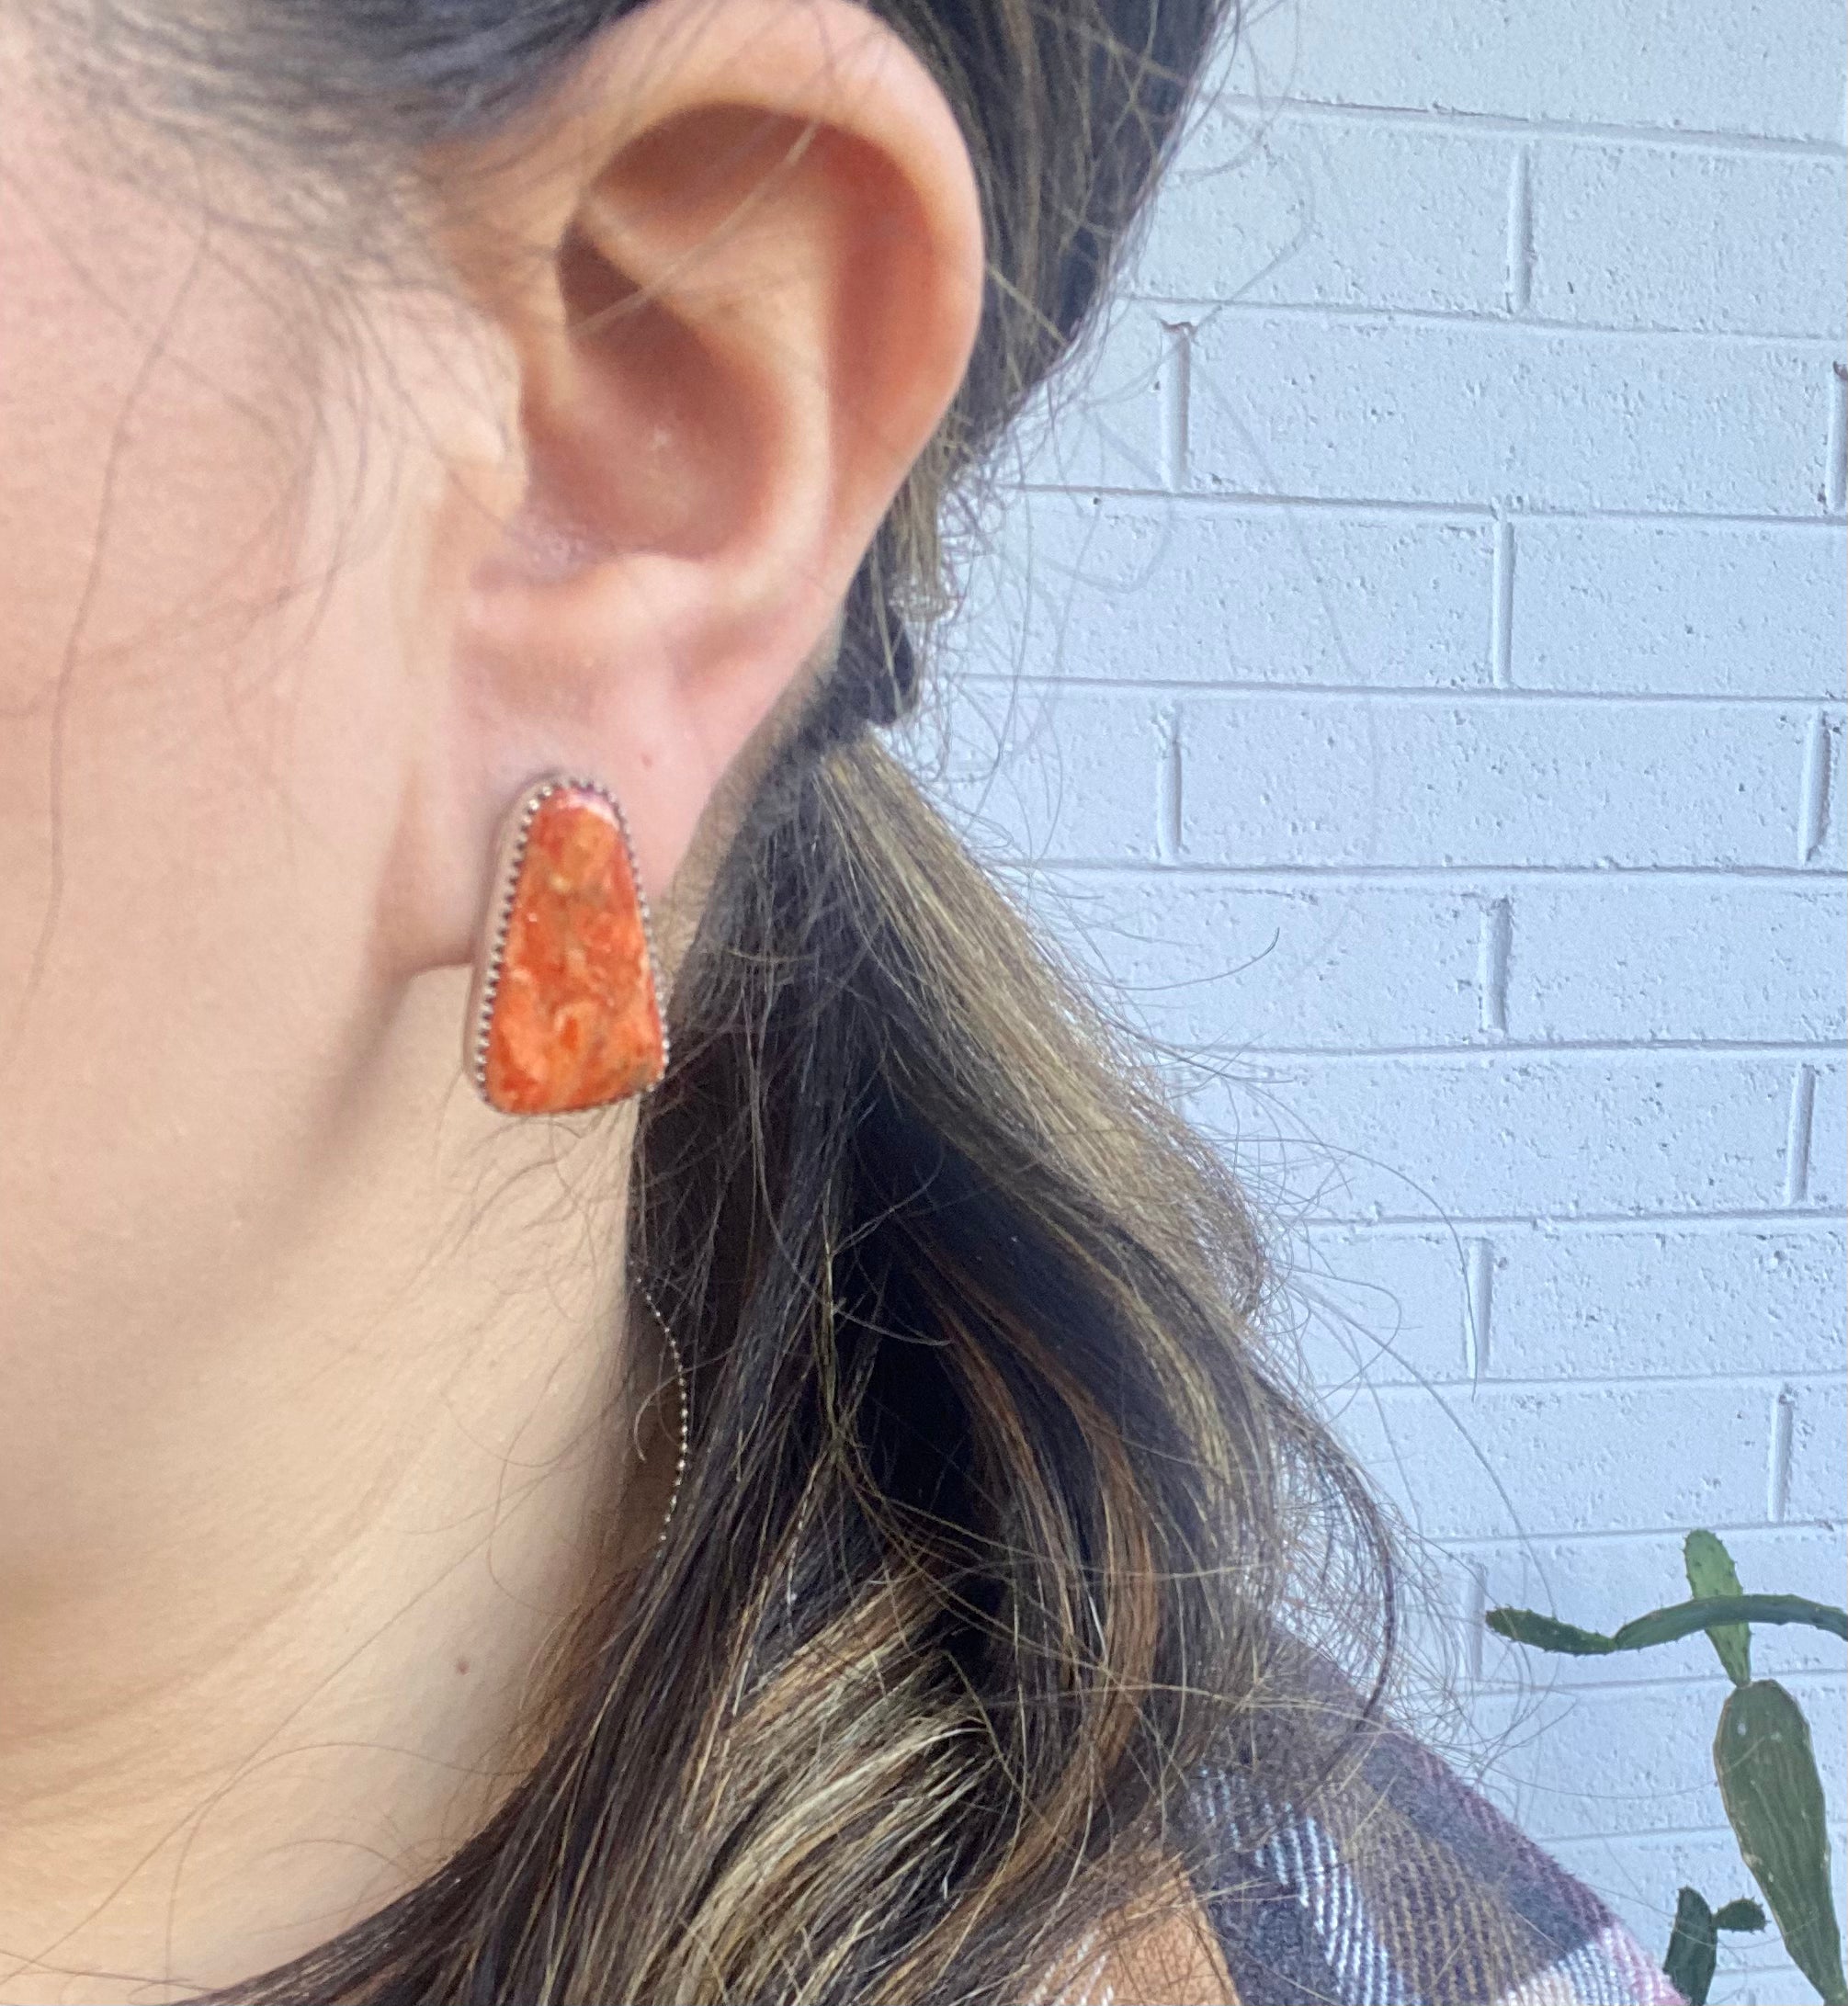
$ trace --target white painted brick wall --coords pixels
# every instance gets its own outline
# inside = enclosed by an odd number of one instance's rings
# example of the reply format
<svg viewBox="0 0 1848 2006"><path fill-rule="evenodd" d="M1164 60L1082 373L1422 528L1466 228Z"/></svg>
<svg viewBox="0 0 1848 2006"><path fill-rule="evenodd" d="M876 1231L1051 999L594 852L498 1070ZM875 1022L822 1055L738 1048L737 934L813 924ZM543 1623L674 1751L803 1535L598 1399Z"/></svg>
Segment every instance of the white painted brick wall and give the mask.
<svg viewBox="0 0 1848 2006"><path fill-rule="evenodd" d="M1531 312L1543 319L1627 327L1828 337L1839 323L1848 277L1848 232L1818 232L1816 221L1841 210L1842 168L1838 160L1616 143L1548 142L1534 148L1531 169Z"/></svg>
<svg viewBox="0 0 1848 2006"><path fill-rule="evenodd" d="M1128 291L1082 377L1061 383L999 470L1003 506L947 654L942 736L919 742L948 804L1127 1013L1168 1044L1178 1086L1275 1218L1302 1366L1433 1558L1437 1648L1473 1729L1454 1744L1495 1791L1660 1947L1682 1879L1721 1899L1747 1889L1707 1763L1723 1681L1704 1641L1621 1661L1535 1660L1485 1636L1480 1609L1512 1600L1606 1626L1680 1592L1679 1535L1696 1522L1725 1531L1749 1586L1843 1598L1844 1232L1848 1184L1844 710L1844 26L1839 0L1284 0L1255 8L1132 264ZM1803 1695L1842 1819L1843 1654L1831 1638L1761 1632L1756 1657ZM1810 1995L1772 1944L1734 1942L1716 1999L1783 2006Z"/></svg>
<svg viewBox="0 0 1848 2006"><path fill-rule="evenodd" d="M1508 680L1521 689L1752 697L1839 695L1848 629L1841 584L1841 535L1827 521L1734 524L1684 518L1648 521L1554 517L1511 525L1508 552L1518 573L1522 619L1511 633ZM1777 622L1767 630L1766 611L1775 607Z"/></svg>
<svg viewBox="0 0 1848 2006"><path fill-rule="evenodd" d="M1818 421L1832 376L1827 346L1704 335L1567 331L1514 319L1403 318L1375 313L1225 309L1192 334L1186 472L1196 491L1339 499L1355 494L1401 502L1566 510L1621 509L1792 516L1814 513L1825 458Z"/></svg>

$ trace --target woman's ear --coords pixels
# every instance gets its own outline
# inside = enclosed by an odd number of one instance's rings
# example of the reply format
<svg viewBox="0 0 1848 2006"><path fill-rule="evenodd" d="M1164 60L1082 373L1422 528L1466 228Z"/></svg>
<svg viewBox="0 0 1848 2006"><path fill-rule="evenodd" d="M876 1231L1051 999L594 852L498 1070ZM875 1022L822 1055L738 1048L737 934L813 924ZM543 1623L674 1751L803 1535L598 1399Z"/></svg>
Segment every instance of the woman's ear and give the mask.
<svg viewBox="0 0 1848 2006"><path fill-rule="evenodd" d="M466 958L483 900L494 821L523 785L546 770L581 771L612 788L628 810L644 888L658 897L672 884L720 782L829 639L842 599L886 508L958 388L980 317L984 266L974 173L954 114L922 64L892 30L850 0L652 0L616 22L555 91L498 137L427 162L436 250L505 360L505 457L465 484L467 505L436 510L429 576L452 581L433 695L443 712L413 789L435 905L417 928L431 961Z"/></svg>

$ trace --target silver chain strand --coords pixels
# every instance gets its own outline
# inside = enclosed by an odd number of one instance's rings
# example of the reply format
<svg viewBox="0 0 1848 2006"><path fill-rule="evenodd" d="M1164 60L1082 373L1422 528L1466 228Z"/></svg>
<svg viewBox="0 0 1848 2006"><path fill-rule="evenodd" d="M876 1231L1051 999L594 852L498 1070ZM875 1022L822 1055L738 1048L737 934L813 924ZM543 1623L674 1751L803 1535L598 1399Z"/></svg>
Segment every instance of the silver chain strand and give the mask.
<svg viewBox="0 0 1848 2006"><path fill-rule="evenodd" d="M666 1343L674 1370L678 1413L678 1449L676 1465L667 1509L655 1546L656 1555L665 1543L682 1488L688 1459L689 1424L687 1389L682 1356L677 1342L650 1291L638 1283L635 1287Z"/></svg>

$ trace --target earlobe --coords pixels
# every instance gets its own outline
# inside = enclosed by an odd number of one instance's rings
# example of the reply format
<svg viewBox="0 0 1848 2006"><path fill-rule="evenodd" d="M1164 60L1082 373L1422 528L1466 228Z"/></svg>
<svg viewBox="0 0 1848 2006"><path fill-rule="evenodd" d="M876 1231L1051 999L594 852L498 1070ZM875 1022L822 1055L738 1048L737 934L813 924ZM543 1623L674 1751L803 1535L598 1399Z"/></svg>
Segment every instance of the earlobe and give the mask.
<svg viewBox="0 0 1848 2006"><path fill-rule="evenodd" d="M476 828L483 856L473 906L448 937L462 946L484 899L489 833L512 799L543 772L585 772L611 788L627 810L644 890L666 893L722 780L823 641L879 520L959 385L980 314L983 270L978 206L967 150L943 96L894 32L848 0L652 0L608 29L591 60L521 130L476 159L440 164L458 196L443 225L444 253L515 361L525 491L474 567L455 634L442 744L425 787L449 792L447 820Z"/></svg>

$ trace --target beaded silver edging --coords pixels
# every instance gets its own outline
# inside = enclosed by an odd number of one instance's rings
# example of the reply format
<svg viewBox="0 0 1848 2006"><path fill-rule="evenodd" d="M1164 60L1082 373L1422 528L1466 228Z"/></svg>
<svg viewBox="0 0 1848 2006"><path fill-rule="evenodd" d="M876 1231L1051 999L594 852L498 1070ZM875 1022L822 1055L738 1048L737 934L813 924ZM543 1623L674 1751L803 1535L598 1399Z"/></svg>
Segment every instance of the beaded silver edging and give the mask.
<svg viewBox="0 0 1848 2006"><path fill-rule="evenodd" d="M677 1460L666 1512L655 1546L656 1554L665 1543L674 1518L687 1467L689 1441L689 1411L686 1381L679 1346L651 1293L638 1283L637 1291L658 1327L666 1344L674 1368L678 1411L679 1430Z"/></svg>
<svg viewBox="0 0 1848 2006"><path fill-rule="evenodd" d="M516 801L497 835L493 891L476 958L469 1004L465 1016L464 1069L481 1098L498 1112L487 1088L487 1059L491 1024L522 868L532 826L541 805L554 794L568 790L592 793L610 808L622 842L639 909L662 1044L662 1069L655 1081L630 1098L646 1097L664 1076L671 1054L663 980L655 946L652 919L626 816L615 795L600 782L574 776L552 775L530 786Z"/></svg>

